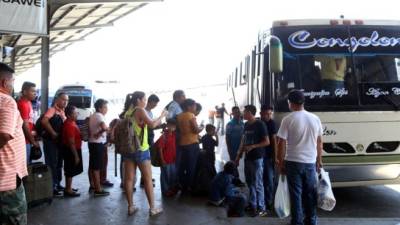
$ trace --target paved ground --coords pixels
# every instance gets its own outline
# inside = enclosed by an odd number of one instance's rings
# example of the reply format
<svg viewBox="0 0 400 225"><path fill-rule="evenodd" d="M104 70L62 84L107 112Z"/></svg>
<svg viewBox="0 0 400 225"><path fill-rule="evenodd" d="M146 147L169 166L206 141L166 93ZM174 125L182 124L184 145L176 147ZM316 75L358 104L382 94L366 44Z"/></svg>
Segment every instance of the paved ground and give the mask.
<svg viewBox="0 0 400 225"><path fill-rule="evenodd" d="M114 155L110 153L109 166L109 177L116 185L108 190L112 193L107 197L94 198L87 193L88 185L86 172L75 179L74 184L82 193L82 197L71 199L55 199L51 205L43 205L29 210L28 217L29 225L87 225L136 224L175 225L203 225L219 224L223 225L250 224L289 224L289 219L282 220L273 217L265 218L227 218L224 208L219 208L207 206L204 198L195 198L188 196L179 196L175 198L163 199L160 194L158 179L159 175L159 168L153 168L154 176L157 180L155 192L157 204L162 205L165 210L163 214L154 218L149 218L147 201L143 189L139 188L134 195L134 200L141 209L133 216L128 218L125 198L122 191L119 187L119 179L114 177ZM332 212L318 211L320 225L334 224L353 225L359 224L376 225L386 224L391 225L400 224L400 185L380 186L334 189L338 204ZM88 153L84 153L85 159ZM87 160L84 164L87 168Z"/></svg>

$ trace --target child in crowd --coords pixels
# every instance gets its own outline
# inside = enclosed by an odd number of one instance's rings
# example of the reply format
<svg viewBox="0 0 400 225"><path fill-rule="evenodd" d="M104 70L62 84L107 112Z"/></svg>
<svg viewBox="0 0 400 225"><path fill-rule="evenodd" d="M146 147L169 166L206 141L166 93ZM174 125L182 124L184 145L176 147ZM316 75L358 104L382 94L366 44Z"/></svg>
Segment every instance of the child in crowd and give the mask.
<svg viewBox="0 0 400 225"><path fill-rule="evenodd" d="M168 119L166 127L163 132L163 133L156 143L160 152L161 170L160 180L161 186L161 190L163 195L169 197L173 196L178 192L177 186L178 182L177 181L177 173L175 164L176 160L176 119Z"/></svg>
<svg viewBox="0 0 400 225"><path fill-rule="evenodd" d="M217 135L215 126L210 124L207 124L206 127L206 133L201 139L202 146L206 156L207 160L214 169L215 172L215 147L218 146L218 135ZM214 138L215 136L215 140Z"/></svg>
<svg viewBox="0 0 400 225"><path fill-rule="evenodd" d="M228 161L224 166L223 171L218 173L214 178L211 183L211 188L209 196L209 203L215 206L220 206L223 204L224 200L228 207L228 217L239 217L244 215L244 210L246 202L244 195L240 193L239 189L236 189L232 182L234 178L234 173L236 169L236 164L232 161Z"/></svg>

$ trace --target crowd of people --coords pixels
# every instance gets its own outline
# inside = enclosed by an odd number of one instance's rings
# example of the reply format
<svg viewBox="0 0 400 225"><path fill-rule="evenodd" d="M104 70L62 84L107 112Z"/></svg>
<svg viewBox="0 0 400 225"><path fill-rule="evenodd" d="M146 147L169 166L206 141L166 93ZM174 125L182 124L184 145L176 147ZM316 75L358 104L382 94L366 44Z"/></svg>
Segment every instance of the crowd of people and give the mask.
<svg viewBox="0 0 400 225"><path fill-rule="evenodd" d="M52 171L53 196L80 197L80 192L73 187L73 178L83 172L82 147L83 136L87 136L89 151L88 173L89 191L94 197L106 196L110 194L105 188L114 186L107 178L107 148L114 139L113 135L119 120L128 119L132 121L134 134L139 138L138 151L121 155L121 185L126 195L128 215L133 215L138 210L133 198L138 167L141 175L141 183L144 188L148 202L150 216L158 215L164 210L155 204L151 149L156 148L160 158L160 181L162 195L166 197L197 193L199 189L198 185L205 185L209 203L216 206L227 205L229 216L242 216L245 210L252 216L263 216L272 215L278 173L287 174L291 199L292 224L316 224L316 167L321 168L322 134L321 122L316 116L303 110L304 96L301 91L291 91L288 97L289 107L294 112L284 118L278 132L273 117L273 107L263 105L258 118L255 105L247 105L241 113L239 106L234 106L229 114L223 104L210 112L208 125L198 124L197 118L201 110L201 105L194 100L186 97L184 91L178 90L173 93L173 99L156 118L152 112L160 100L156 95L150 95L147 100L145 92L137 91L127 95L123 111L110 125L106 124L105 119L108 109L108 102L103 99L98 99L95 104L95 111L83 125L77 126L77 107L68 104L68 94L58 93L52 106L39 119L39 123L33 124L32 107L30 103L35 97L35 84L28 82L24 83L18 103L11 97L13 86L13 70L5 64L0 64L0 203L10 207L1 207L0 219L5 219L12 224L26 224L26 202L22 200L25 196L21 179L27 175L31 146L39 147L37 136L40 136L43 143L45 162ZM228 153L230 159L218 174L215 168L215 148L221 144L218 133L224 136ZM240 180L238 166L244 156L245 184ZM161 136L156 140L154 130L161 129ZM224 114L231 115L231 120L225 125ZM6 208L18 208L18 212L10 213ZM65 178L65 188L61 184L63 170ZM214 115L218 125L214 127ZM205 128L205 135L199 135ZM243 190L246 185L249 192Z"/></svg>

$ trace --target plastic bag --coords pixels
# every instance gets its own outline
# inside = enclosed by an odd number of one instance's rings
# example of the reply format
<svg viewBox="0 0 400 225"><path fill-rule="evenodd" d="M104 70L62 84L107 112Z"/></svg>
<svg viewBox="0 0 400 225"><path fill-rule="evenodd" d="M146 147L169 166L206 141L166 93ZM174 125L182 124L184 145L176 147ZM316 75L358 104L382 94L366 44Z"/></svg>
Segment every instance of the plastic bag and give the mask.
<svg viewBox="0 0 400 225"><path fill-rule="evenodd" d="M284 175L279 175L279 181L275 197L274 207L277 214L279 218L284 218L289 216L290 214L290 198L288 185L286 176Z"/></svg>
<svg viewBox="0 0 400 225"><path fill-rule="evenodd" d="M327 172L322 168L321 168L318 181L318 186L317 190L318 196L318 207L324 210L328 211L332 211L335 206L336 202L336 200L333 193L331 184L329 176L329 173Z"/></svg>

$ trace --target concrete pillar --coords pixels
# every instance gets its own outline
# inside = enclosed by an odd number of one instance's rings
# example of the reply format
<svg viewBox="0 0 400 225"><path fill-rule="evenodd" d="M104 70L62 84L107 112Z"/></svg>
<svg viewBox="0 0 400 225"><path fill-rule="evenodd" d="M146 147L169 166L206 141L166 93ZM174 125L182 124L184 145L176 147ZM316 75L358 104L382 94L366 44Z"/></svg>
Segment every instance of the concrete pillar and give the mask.
<svg viewBox="0 0 400 225"><path fill-rule="evenodd" d="M49 57L49 36L43 36L41 42L41 94L41 113L43 113L47 111L48 105L49 85L50 66Z"/></svg>

